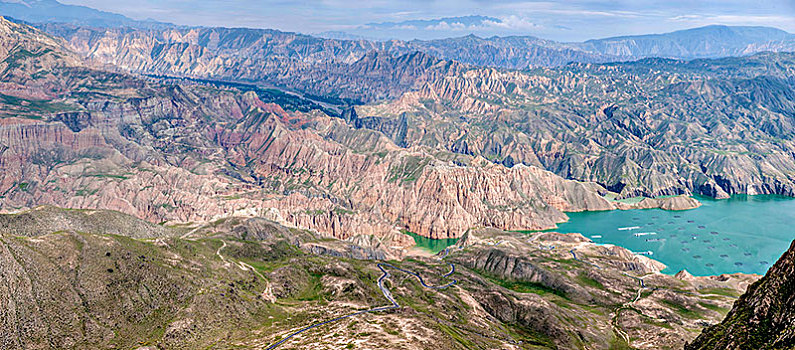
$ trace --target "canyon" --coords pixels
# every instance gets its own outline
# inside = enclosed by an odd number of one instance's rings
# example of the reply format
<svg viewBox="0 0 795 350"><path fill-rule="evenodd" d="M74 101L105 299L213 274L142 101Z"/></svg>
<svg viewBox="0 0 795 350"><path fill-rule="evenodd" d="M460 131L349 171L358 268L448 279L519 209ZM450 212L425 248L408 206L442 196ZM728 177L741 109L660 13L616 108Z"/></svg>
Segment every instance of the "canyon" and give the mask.
<svg viewBox="0 0 795 350"><path fill-rule="evenodd" d="M574 212L640 209L687 210L701 205L692 194L724 199L737 194L795 195L795 84L791 34L767 28L713 26L655 36L634 36L565 44L531 37L458 38L426 41L335 40L265 29L189 27L125 19L122 25L106 25L110 17L95 12L95 23L28 23L0 18L0 274L8 277L0 287L0 324L11 331L0 335L0 346L11 348L120 347L146 349L220 346L265 348L289 339L289 346L328 349L359 347L446 349L484 348L633 349L790 346L792 325L786 322L792 247L765 277L736 273L717 276L667 275L663 264L620 247L595 243L582 235L548 232ZM459 240L436 256L417 249L413 237Z"/></svg>

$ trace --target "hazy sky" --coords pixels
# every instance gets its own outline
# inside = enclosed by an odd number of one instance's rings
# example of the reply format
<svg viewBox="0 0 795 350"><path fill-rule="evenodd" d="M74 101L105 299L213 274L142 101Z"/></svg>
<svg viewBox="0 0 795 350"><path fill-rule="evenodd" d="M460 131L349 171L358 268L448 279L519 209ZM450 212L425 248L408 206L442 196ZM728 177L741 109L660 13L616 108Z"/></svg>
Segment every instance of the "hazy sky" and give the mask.
<svg viewBox="0 0 795 350"><path fill-rule="evenodd" d="M64 3L84 5L141 19L149 18L178 24L216 26L269 28L307 33L316 33L326 31L345 31L367 36L383 36L389 34L374 30L365 24L381 22L398 22L410 20L473 15L496 17L500 22L487 21L477 25L465 25L453 23L440 23L419 28L412 26L390 33L397 36L448 37L472 33L480 35L506 35L510 34L533 35L549 39L575 41L608 36L665 32L710 24L774 26L795 33L795 0L622 0L616 1L594 0L542 1L501 0L379 0L359 1L337 0L307 0L303 1L281 0L60 0Z"/></svg>

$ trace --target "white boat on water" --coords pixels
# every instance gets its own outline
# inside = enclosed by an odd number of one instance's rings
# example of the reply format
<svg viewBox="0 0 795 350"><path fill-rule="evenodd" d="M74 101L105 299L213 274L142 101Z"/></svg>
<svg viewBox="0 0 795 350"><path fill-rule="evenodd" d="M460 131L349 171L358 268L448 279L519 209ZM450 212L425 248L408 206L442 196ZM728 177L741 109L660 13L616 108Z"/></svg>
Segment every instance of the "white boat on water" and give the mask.
<svg viewBox="0 0 795 350"><path fill-rule="evenodd" d="M591 236L591 238L596 239L600 239L604 236L598 235L593 235L595 236Z"/></svg>
<svg viewBox="0 0 795 350"><path fill-rule="evenodd" d="M635 233L634 236L637 237L652 235L656 235L658 233L654 232L642 232L638 233Z"/></svg>
<svg viewBox="0 0 795 350"><path fill-rule="evenodd" d="M641 227L639 226L633 226L629 227L622 227L618 228L619 231L623 231L639 229Z"/></svg>

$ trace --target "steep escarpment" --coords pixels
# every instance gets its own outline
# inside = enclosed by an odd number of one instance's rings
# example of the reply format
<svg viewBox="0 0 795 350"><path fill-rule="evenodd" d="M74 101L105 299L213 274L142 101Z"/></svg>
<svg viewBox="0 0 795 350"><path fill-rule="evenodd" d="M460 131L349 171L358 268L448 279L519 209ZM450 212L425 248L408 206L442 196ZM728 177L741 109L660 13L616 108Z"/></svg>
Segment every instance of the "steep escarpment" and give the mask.
<svg viewBox="0 0 795 350"><path fill-rule="evenodd" d="M309 94L323 102L340 103L381 100L396 97L428 80L461 70L460 64L435 58L410 47L407 43L399 42L378 43L366 41L327 40L299 34L269 30L214 28L205 28L146 30L82 28L64 25L43 25L46 31L66 38L71 48L96 61L140 73L186 77L243 81L286 88Z"/></svg>
<svg viewBox="0 0 795 350"><path fill-rule="evenodd" d="M684 348L689 349L748 349L752 348L761 349L787 349L795 347L795 272L795 241L790 248L768 271L764 277L749 287L747 291L734 304L733 308L721 323L706 328L694 342Z"/></svg>
<svg viewBox="0 0 795 350"><path fill-rule="evenodd" d="M795 191L791 174L795 164L790 155L793 148L792 122L788 116L795 108L790 97L795 95L790 77L795 65L792 53L768 53L749 57L685 62L657 59L602 65L574 65L557 69L540 69L528 72L512 72L489 69L475 69L434 81L394 102L357 108L362 127L379 130L408 146L421 145L444 148L459 153L480 156L505 165L523 164L539 166L568 178L599 183L623 197L645 196L650 197L696 193L723 198L736 193L794 195ZM396 120L405 125L401 133L389 133Z"/></svg>
<svg viewBox="0 0 795 350"><path fill-rule="evenodd" d="M569 181L530 165L508 168L471 156L422 147L406 148L380 133L350 125L343 119L330 117L318 110L295 107L288 111L268 100L268 91L254 89L244 92L233 86L173 85L169 82L97 70L79 61L59 66L53 75L31 76L47 94L46 98L4 102L17 109L0 121L0 161L7 175L0 179L1 207L7 211L47 204L73 208L118 210L156 223L206 222L234 215L263 216L283 224L313 230L341 239L373 234L395 247L411 246L411 239L399 232L403 228L433 238L458 237L471 227L486 226L507 229L547 229L566 219L564 211L613 209L616 205L600 197L605 191L600 186ZM443 62L418 54L398 58L370 53L353 64L368 67L361 74L396 65L410 76L425 75ZM38 106L67 106L59 109Z"/></svg>

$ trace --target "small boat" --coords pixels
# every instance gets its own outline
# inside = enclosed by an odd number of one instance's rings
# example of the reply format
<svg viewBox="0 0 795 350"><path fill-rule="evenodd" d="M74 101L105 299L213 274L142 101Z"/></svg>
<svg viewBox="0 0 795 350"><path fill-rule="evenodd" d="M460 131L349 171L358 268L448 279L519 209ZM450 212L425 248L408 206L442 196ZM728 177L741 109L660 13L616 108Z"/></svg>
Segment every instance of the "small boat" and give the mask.
<svg viewBox="0 0 795 350"><path fill-rule="evenodd" d="M763 265L767 265L770 263L766 261L760 261L760 264Z"/></svg>
<svg viewBox="0 0 795 350"><path fill-rule="evenodd" d="M728 255L726 254L721 254L720 257L723 258L728 258Z"/></svg>
<svg viewBox="0 0 795 350"><path fill-rule="evenodd" d="M724 238L721 240L725 241L729 241L731 239L727 238Z"/></svg>
<svg viewBox="0 0 795 350"><path fill-rule="evenodd" d="M656 235L658 233L654 232L642 232L638 233L635 233L634 236L637 237L652 235Z"/></svg>
<svg viewBox="0 0 795 350"><path fill-rule="evenodd" d="M679 215L675 215L674 218L681 218L681 216Z"/></svg>
<svg viewBox="0 0 795 350"><path fill-rule="evenodd" d="M706 227L702 225L699 225L698 228L701 229L705 229Z"/></svg>
<svg viewBox="0 0 795 350"><path fill-rule="evenodd" d="M707 267L712 267L715 265L711 263L708 263L704 265Z"/></svg>
<svg viewBox="0 0 795 350"><path fill-rule="evenodd" d="M618 228L619 231L623 231L639 229L641 227L639 226L632 226L628 227L622 227Z"/></svg>
<svg viewBox="0 0 795 350"><path fill-rule="evenodd" d="M749 252L744 252L744 256L750 256L753 255Z"/></svg>
<svg viewBox="0 0 795 350"><path fill-rule="evenodd" d="M699 255L694 255L693 258L696 259L700 259L703 258Z"/></svg>
<svg viewBox="0 0 795 350"><path fill-rule="evenodd" d="M714 235L718 235L719 233L716 231L711 231L710 234Z"/></svg>
<svg viewBox="0 0 795 350"><path fill-rule="evenodd" d="M741 262L735 262L735 265L738 266L743 266L743 263Z"/></svg>
<svg viewBox="0 0 795 350"><path fill-rule="evenodd" d="M654 238L652 239L646 239L646 242L663 242L666 240L664 239L658 238Z"/></svg>
<svg viewBox="0 0 795 350"><path fill-rule="evenodd" d="M593 235L595 236L591 236L591 238L596 239L600 239L604 236L598 235Z"/></svg>
<svg viewBox="0 0 795 350"><path fill-rule="evenodd" d="M653 255L653 251L647 251L643 252L633 252L633 254L638 255L646 255L650 256Z"/></svg>

